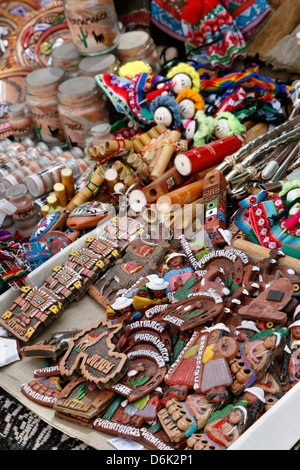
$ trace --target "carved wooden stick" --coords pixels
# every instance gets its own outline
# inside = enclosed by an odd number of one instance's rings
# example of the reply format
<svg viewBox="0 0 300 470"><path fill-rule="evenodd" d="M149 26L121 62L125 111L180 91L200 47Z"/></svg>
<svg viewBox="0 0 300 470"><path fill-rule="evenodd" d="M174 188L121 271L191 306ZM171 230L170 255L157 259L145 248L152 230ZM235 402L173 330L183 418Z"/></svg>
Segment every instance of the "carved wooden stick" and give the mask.
<svg viewBox="0 0 300 470"><path fill-rule="evenodd" d="M173 205L177 204L181 206L191 203L201 197L203 192L203 179L177 189L163 196L158 199L156 204L158 209L161 213L165 214L169 213L172 209Z"/></svg>
<svg viewBox="0 0 300 470"><path fill-rule="evenodd" d="M165 172L172 157L176 149L176 144L180 139L180 133L177 131L171 131L166 144L163 148L159 157L156 162L150 177L153 181L160 176Z"/></svg>

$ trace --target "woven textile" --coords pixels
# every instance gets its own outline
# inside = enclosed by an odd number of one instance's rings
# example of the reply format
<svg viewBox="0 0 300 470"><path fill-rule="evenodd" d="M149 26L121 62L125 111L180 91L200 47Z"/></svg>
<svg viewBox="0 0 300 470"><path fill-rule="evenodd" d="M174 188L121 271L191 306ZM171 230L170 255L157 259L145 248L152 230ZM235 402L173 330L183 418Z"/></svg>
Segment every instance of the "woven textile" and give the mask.
<svg viewBox="0 0 300 470"><path fill-rule="evenodd" d="M96 450L78 440L71 437L63 433L49 425L11 396L4 390L0 387L0 447L4 450Z"/></svg>
<svg viewBox="0 0 300 470"><path fill-rule="evenodd" d="M115 0L115 5L118 17L118 18L123 24L126 30L126 31L130 31L143 29L146 30L150 28L151 19L150 14L150 0L131 0L130 2L126 2L123 0Z"/></svg>

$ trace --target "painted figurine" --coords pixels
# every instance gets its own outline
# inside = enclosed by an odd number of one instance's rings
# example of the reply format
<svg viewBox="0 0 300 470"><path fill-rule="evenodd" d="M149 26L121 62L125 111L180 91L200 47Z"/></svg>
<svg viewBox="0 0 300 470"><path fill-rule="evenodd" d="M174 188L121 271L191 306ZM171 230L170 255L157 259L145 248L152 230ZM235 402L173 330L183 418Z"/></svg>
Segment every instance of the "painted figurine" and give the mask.
<svg viewBox="0 0 300 470"><path fill-rule="evenodd" d="M228 112L223 112L215 117L215 127L213 135L215 139L221 139L227 137L236 133L241 135L245 133L245 128L240 122L232 113Z"/></svg>
<svg viewBox="0 0 300 470"><path fill-rule="evenodd" d="M219 404L212 403L202 394L195 394L193 395L188 395L185 401L180 401L174 398L166 402L166 407L159 411L158 416L161 423L165 431L172 442L179 442L188 437L198 430L203 429L211 415L218 409Z"/></svg>
<svg viewBox="0 0 300 470"><path fill-rule="evenodd" d="M181 118L178 104L173 96L158 96L152 101L150 110L153 115L153 117L155 124L162 124L168 128L175 129L180 127L180 122Z"/></svg>
<svg viewBox="0 0 300 470"><path fill-rule="evenodd" d="M194 67L189 64L181 62L175 66L170 69L167 74L167 78L171 80L173 91L177 96L182 90L187 88L192 89L197 92L201 91L200 90L200 76L198 72L194 68Z"/></svg>
<svg viewBox="0 0 300 470"><path fill-rule="evenodd" d="M124 318L126 317L129 321L134 313L133 309L133 305L134 299L121 296L120 295L111 306L111 309L107 309L107 318L111 321L115 320L116 318L120 318L120 317ZM112 308L113 312L110 312Z"/></svg>
<svg viewBox="0 0 300 470"><path fill-rule="evenodd" d="M176 98L176 102L178 103L181 119L194 119L195 115L197 111L204 111L204 101L201 95L192 89L186 88L179 93Z"/></svg>
<svg viewBox="0 0 300 470"><path fill-rule="evenodd" d="M247 408L239 404L229 405L222 410L217 412L211 417L204 430L203 438L212 443L212 445L221 450L229 448L243 433L249 426L249 412ZM193 442L192 435L188 443L188 449L190 448ZM202 450L202 447L198 446L198 450Z"/></svg>
<svg viewBox="0 0 300 470"><path fill-rule="evenodd" d="M166 291L167 293L171 290L175 290L175 283L178 276L182 277L184 274L188 277L193 273L192 269L184 263L184 258L186 258L185 254L177 252L173 252L167 256L165 264L162 270L162 276L165 281L169 282L169 286Z"/></svg>

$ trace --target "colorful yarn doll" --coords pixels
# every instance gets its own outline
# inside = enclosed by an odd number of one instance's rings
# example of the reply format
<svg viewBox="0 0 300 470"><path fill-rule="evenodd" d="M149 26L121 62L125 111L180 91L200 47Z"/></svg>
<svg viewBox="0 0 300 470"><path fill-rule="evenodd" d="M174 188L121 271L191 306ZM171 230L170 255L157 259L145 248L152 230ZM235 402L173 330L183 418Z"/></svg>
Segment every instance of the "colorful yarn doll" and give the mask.
<svg viewBox="0 0 300 470"><path fill-rule="evenodd" d="M195 131L193 137L193 144L195 148L197 148L209 142L212 136L215 129L215 121L213 117L206 115L202 110L196 112L195 119Z"/></svg>
<svg viewBox="0 0 300 470"><path fill-rule="evenodd" d="M199 73L195 70L193 66L187 63L182 62L177 65L173 67L169 70L167 74L167 78L171 80L172 85L174 94L178 95L183 89L188 88L198 92L200 91L200 77Z"/></svg>
<svg viewBox="0 0 300 470"><path fill-rule="evenodd" d="M228 112L223 112L215 117L215 127L213 135L216 139L221 139L233 135L234 133L241 134L241 135L245 133L245 129L244 125L240 123L240 122L232 113Z"/></svg>
<svg viewBox="0 0 300 470"><path fill-rule="evenodd" d="M151 113L153 114L154 122L157 124L164 124L168 128L174 129L179 128L180 124L180 119L181 121L179 107L174 97L170 96L158 96L152 101L151 106Z"/></svg>
<svg viewBox="0 0 300 470"><path fill-rule="evenodd" d="M132 79L133 78L139 73L151 73L151 67L146 63L140 60L130 62L126 63L119 68L119 75L120 77L124 77L128 79Z"/></svg>
<svg viewBox="0 0 300 470"><path fill-rule="evenodd" d="M179 93L176 98L176 102L178 103L181 116L182 119L193 119L195 115L198 110L204 110L204 106L205 104L203 99L201 95L197 92L191 89L187 88Z"/></svg>
<svg viewBox="0 0 300 470"><path fill-rule="evenodd" d="M246 58L246 49L244 37L237 26L236 22L224 7L218 0L188 0L186 6L182 9L181 18L191 25L188 39L186 45L187 52L193 55L207 54L211 66L216 69L222 70L231 68L233 63L237 59L242 60Z"/></svg>

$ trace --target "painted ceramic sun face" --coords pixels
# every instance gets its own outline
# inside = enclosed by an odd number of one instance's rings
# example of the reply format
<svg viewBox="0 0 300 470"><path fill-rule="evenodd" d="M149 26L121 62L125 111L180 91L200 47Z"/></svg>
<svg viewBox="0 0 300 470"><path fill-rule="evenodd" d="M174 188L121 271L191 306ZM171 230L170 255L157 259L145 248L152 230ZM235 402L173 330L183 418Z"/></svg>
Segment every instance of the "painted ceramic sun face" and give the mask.
<svg viewBox="0 0 300 470"><path fill-rule="evenodd" d="M171 112L165 107L161 106L162 107L158 107L154 113L154 120L156 124L163 124L167 127L170 127L172 123L173 120Z"/></svg>
<svg viewBox="0 0 300 470"><path fill-rule="evenodd" d="M192 81L190 77L187 74L183 73L177 73L172 79L172 84L174 93L176 94L180 93L183 89L188 88L192 88Z"/></svg>
<svg viewBox="0 0 300 470"><path fill-rule="evenodd" d="M216 138L219 139L226 137L230 131L230 129L229 124L227 119L221 119L219 120L214 132Z"/></svg>
<svg viewBox="0 0 300 470"><path fill-rule="evenodd" d="M193 118L195 114L195 106L193 101L189 99L183 99L179 104L179 108L182 119L193 119Z"/></svg>

